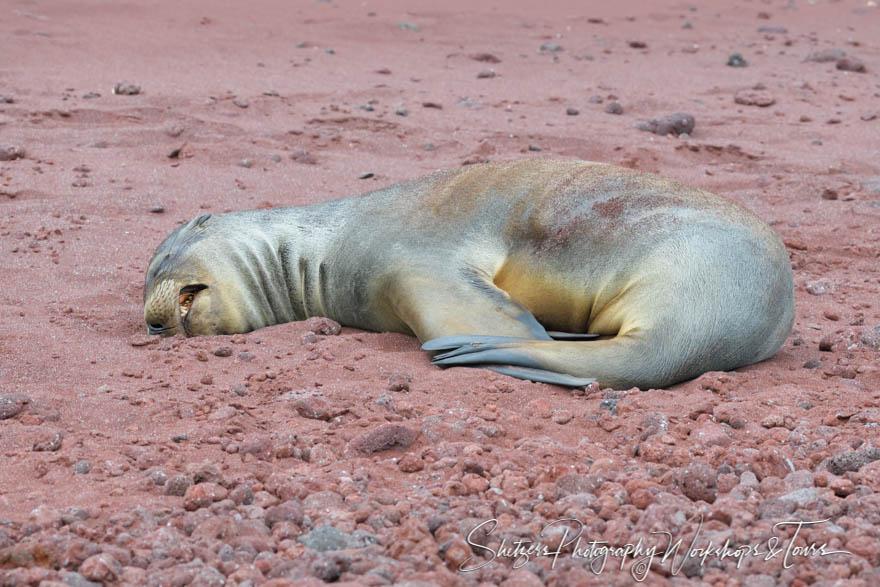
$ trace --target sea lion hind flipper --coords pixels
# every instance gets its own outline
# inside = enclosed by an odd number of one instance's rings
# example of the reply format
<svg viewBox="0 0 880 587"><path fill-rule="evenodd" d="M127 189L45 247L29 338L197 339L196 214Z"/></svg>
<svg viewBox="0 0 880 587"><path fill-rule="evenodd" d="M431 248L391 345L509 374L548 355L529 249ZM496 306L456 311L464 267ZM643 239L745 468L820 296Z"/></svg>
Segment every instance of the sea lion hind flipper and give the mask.
<svg viewBox="0 0 880 587"><path fill-rule="evenodd" d="M452 335L437 338L427 341L421 346L422 350L429 351L452 350L458 349L462 347L469 346L476 348L482 345L509 342L532 340L527 338L484 335Z"/></svg>
<svg viewBox="0 0 880 587"><path fill-rule="evenodd" d="M541 369L537 369L504 365L491 365L483 368L502 374L521 379L575 388L580 388L588 386L597 381L593 378L585 378Z"/></svg>
<svg viewBox="0 0 880 587"><path fill-rule="evenodd" d="M586 341L598 339L601 335L593 333L575 333L555 331L547 331L547 333L553 340L562 341Z"/></svg>

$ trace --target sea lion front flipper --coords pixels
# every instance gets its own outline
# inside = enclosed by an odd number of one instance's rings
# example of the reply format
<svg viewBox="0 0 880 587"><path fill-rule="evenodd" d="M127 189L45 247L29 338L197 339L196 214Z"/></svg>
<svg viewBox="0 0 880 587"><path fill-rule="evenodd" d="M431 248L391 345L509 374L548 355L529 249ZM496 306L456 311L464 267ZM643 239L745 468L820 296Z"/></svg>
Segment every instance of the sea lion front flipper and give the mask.
<svg viewBox="0 0 880 587"><path fill-rule="evenodd" d="M546 370L504 365L491 365L484 368L502 374L521 379L558 385L566 387L579 388L588 386L597 381L595 378L584 378Z"/></svg>
<svg viewBox="0 0 880 587"><path fill-rule="evenodd" d="M491 343L532 340L551 341L551 337L527 308L495 285L486 277L473 270L445 271L429 268L421 269L409 268L400 274L387 286L388 300L395 314L421 341L435 345L445 344L450 346L430 348L424 350L439 350L456 348L475 341L475 337L489 337L477 342ZM462 342L436 341L451 336L463 336Z"/></svg>

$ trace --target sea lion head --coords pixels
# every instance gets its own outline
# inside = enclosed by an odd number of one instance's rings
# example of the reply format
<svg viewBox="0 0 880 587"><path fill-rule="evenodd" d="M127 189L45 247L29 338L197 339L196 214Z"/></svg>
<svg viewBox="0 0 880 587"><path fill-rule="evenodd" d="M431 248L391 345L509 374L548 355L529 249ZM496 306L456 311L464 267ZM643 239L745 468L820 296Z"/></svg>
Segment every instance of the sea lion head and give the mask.
<svg viewBox="0 0 880 587"><path fill-rule="evenodd" d="M253 260L259 256L238 238L233 226L217 226L216 217L206 214L175 230L158 248L150 263L146 278L144 300L144 317L148 333L169 336L182 333L188 336L243 333L275 323L265 295L254 276L263 272L254 271Z"/></svg>

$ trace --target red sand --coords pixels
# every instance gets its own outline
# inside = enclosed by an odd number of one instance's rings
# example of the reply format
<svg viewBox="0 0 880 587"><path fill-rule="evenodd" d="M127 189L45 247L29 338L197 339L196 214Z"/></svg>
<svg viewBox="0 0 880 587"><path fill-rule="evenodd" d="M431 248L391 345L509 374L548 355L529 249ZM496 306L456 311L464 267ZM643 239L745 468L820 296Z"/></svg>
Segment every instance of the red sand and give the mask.
<svg viewBox="0 0 880 587"><path fill-rule="evenodd" d="M880 384L880 117L880 15L875 1L713 2L593 2L387 2L82 2L13 0L2 7L0 41L0 267L0 585L57 580L168 584L275 583L307 578L379 585L397 581L571 585L632 583L633 560L610 557L603 571L579 557L534 556L521 569L502 556L475 572L456 574L459 564L476 565L504 538L536 540L547 522L572 517L584 524L584 541L664 543L650 531L669 531L687 547L703 519L697 544L765 545L773 534L786 541L795 530L772 527L782 520L830 521L801 529L795 543L851 552L824 556L727 558L654 561L648 579L654 583L694 577L715 584L769 585L851 579L847 585L880 584ZM141 311L143 278L152 250L176 225L202 212L300 204L365 191L466 162L531 156L577 156L659 173L731 197L767 220L787 242L795 271L798 308L794 334L774 359L733 373L712 373L669 390L578 393L470 369L437 370L409 337L344 329L339 336L310 335L307 323L281 325L244 336L159 340L146 337ZM680 111L692 113L697 125L691 137L663 137L634 129L639 122ZM465 540L472 527L497 517L498 529L473 548ZM120 81L141 86L137 96L112 93ZM836 49L847 54L822 62L808 55ZM726 66L730 54L741 53L747 67ZM623 114L604 111L617 98Z"/></svg>

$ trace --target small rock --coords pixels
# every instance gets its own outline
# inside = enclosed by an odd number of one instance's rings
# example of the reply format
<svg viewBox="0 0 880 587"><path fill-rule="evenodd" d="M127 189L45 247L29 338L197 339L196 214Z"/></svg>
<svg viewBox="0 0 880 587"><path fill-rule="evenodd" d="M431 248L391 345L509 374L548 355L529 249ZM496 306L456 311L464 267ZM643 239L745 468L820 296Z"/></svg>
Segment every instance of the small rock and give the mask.
<svg viewBox="0 0 880 587"><path fill-rule="evenodd" d="M209 506L213 503L226 498L227 492L223 487L215 483L209 482L203 482L190 486L186 491L184 498L184 508L188 511L192 511Z"/></svg>
<svg viewBox="0 0 880 587"><path fill-rule="evenodd" d="M564 51L563 47L558 44L554 42L545 42L540 46L539 50L541 54L551 55Z"/></svg>
<svg viewBox="0 0 880 587"><path fill-rule="evenodd" d="M53 452L58 450L61 448L63 439L63 432L57 431L48 438L44 440L34 443L33 447L33 451L41 452L46 451Z"/></svg>
<svg viewBox="0 0 880 587"><path fill-rule="evenodd" d="M249 168L252 167L253 163L249 158L244 158L238 162L238 165L245 168Z"/></svg>
<svg viewBox="0 0 880 587"><path fill-rule="evenodd" d="M568 107L566 110L566 114L570 116L574 116L579 114L579 110L576 108L572 107Z"/></svg>
<svg viewBox="0 0 880 587"><path fill-rule="evenodd" d="M13 97L8 95L0 94L0 103L7 104L11 104L15 102L15 101Z"/></svg>
<svg viewBox="0 0 880 587"><path fill-rule="evenodd" d="M240 98L236 98L232 100L232 103L236 106L240 108L245 109L249 107L249 103L244 99Z"/></svg>
<svg viewBox="0 0 880 587"><path fill-rule="evenodd" d="M297 538L297 541L309 548L321 552L347 549L351 535L331 526L324 525L316 528L310 532Z"/></svg>
<svg viewBox="0 0 880 587"><path fill-rule="evenodd" d="M611 100L605 107L605 112L611 114L619 115L623 113L623 109L621 103L617 100Z"/></svg>
<svg viewBox="0 0 880 587"><path fill-rule="evenodd" d="M397 28L403 30L414 32L419 32L420 30L416 24L408 22L398 23Z"/></svg>
<svg viewBox="0 0 880 587"><path fill-rule="evenodd" d="M747 63L741 54L737 53L732 53L729 57L727 61L727 65L731 67L746 67Z"/></svg>
<svg viewBox="0 0 880 587"><path fill-rule="evenodd" d="M148 208L149 213L159 214L164 213L165 210L163 206L159 205L153 205Z"/></svg>
<svg viewBox="0 0 880 587"><path fill-rule="evenodd" d="M488 70L482 70L477 74L477 78L480 79L485 79L492 78L496 77L496 73L494 70L490 69Z"/></svg>
<svg viewBox="0 0 880 587"><path fill-rule="evenodd" d="M221 346L214 350L213 354L218 357L230 357L233 353L233 348L226 346Z"/></svg>
<svg viewBox="0 0 880 587"><path fill-rule="evenodd" d="M805 61L822 63L835 62L846 57L846 53L842 50L838 49L832 49L830 50L822 50L810 53L806 58Z"/></svg>
<svg viewBox="0 0 880 587"><path fill-rule="evenodd" d="M704 501L708 503L713 503L717 496L717 475L715 469L704 463L699 461L694 461L683 469L679 481L679 485L684 495L693 501Z"/></svg>
<svg viewBox="0 0 880 587"><path fill-rule="evenodd" d="M78 475L87 474L91 471L92 466L89 460L80 460L75 463L73 467L73 472Z"/></svg>
<svg viewBox="0 0 880 587"><path fill-rule="evenodd" d="M276 524L280 522L291 522L299 526L303 525L304 515L303 507L296 501L291 500L268 508L264 519L267 526L271 528Z"/></svg>
<svg viewBox="0 0 880 587"><path fill-rule="evenodd" d="M390 391L405 392L410 390L411 377L405 373L394 373L389 377L387 389Z"/></svg>
<svg viewBox="0 0 880 587"><path fill-rule="evenodd" d="M398 424L384 424L354 439L350 442L350 446L356 451L365 454L370 454L396 448L408 448L415 440L417 436L417 432L405 426Z"/></svg>
<svg viewBox="0 0 880 587"><path fill-rule="evenodd" d="M423 108L441 109L443 108L442 104L435 102L431 101L427 101L422 103Z"/></svg>
<svg viewBox="0 0 880 587"><path fill-rule="evenodd" d="M805 283L805 288L807 292L813 295L822 295L826 293L832 293L836 290L834 286L830 281L823 279L819 279Z"/></svg>
<svg viewBox="0 0 880 587"><path fill-rule="evenodd" d="M192 484L190 477L181 473L170 478L165 485L165 495L172 496L184 496L189 488Z"/></svg>
<svg viewBox="0 0 880 587"><path fill-rule="evenodd" d="M527 148L528 148L529 151L538 152L542 151L544 149L541 147L533 144L529 144Z"/></svg>
<svg viewBox="0 0 880 587"><path fill-rule="evenodd" d="M9 161L24 158L26 153L22 147L15 145L0 145L0 161Z"/></svg>
<svg viewBox="0 0 880 587"><path fill-rule="evenodd" d="M90 92L83 94L82 98L85 99L96 99L101 97L101 94L96 92Z"/></svg>
<svg viewBox="0 0 880 587"><path fill-rule="evenodd" d="M639 40L632 40L628 42L628 44L631 48L635 48L642 49L647 48L647 43L643 41Z"/></svg>
<svg viewBox="0 0 880 587"><path fill-rule="evenodd" d="M400 107L396 108L395 113L395 114L399 116L406 117L408 114L408 110L404 107Z"/></svg>
<svg viewBox="0 0 880 587"><path fill-rule="evenodd" d="M277 154L273 154L270 158L273 162L278 163L279 163L282 161L282 157L281 156Z"/></svg>
<svg viewBox="0 0 880 587"><path fill-rule="evenodd" d="M646 122L641 123L636 127L641 130L664 136L671 134L678 136L685 133L691 135L695 127L695 120L693 116L687 113L679 112L666 116L653 118Z"/></svg>
<svg viewBox="0 0 880 587"><path fill-rule="evenodd" d="M363 172L365 173L361 173L358 177L358 179L368 179L374 177L374 173L372 172Z"/></svg>
<svg viewBox="0 0 880 587"><path fill-rule="evenodd" d="M821 359L815 358L811 358L804 363L803 367L807 369L815 369L821 367L822 363Z"/></svg>
<svg viewBox="0 0 880 587"><path fill-rule="evenodd" d="M328 318L318 317L312 317L305 321L305 325L308 330L316 334L323 335L338 335L341 331L341 326L336 322Z"/></svg>
<svg viewBox="0 0 880 587"><path fill-rule="evenodd" d="M749 89L743 89L736 92L734 98L735 103L748 106L768 107L776 103L775 98L765 90Z"/></svg>
<svg viewBox="0 0 880 587"><path fill-rule="evenodd" d="M249 362L253 360L256 356L252 353L247 351L243 351L237 354L238 361L239 360L245 362Z"/></svg>
<svg viewBox="0 0 880 587"><path fill-rule="evenodd" d="M304 418L327 421L331 419L332 415L329 404L322 398L314 396L301 398L296 401L293 406L297 413Z"/></svg>
<svg viewBox="0 0 880 587"><path fill-rule="evenodd" d="M135 95L140 94L142 88L138 85L125 82L119 82L114 86L113 90L113 94L118 95Z"/></svg>
<svg viewBox="0 0 880 587"><path fill-rule="evenodd" d="M839 196L836 190L832 188L825 188L821 195L822 199L827 200L837 200Z"/></svg>
<svg viewBox="0 0 880 587"><path fill-rule="evenodd" d="M118 560L108 553L101 553L88 558L80 565L79 572L87 579L104 583L117 581L122 573L122 565Z"/></svg>
<svg viewBox="0 0 880 587"><path fill-rule="evenodd" d="M826 335L821 338L819 344L819 350L823 352L831 352L833 349L835 338L833 335Z"/></svg>
<svg viewBox="0 0 880 587"><path fill-rule="evenodd" d="M827 470L835 475L840 475L850 471L857 471L867 464L880 459L880 447L869 447L853 451L844 452L833 456L829 459L826 465Z"/></svg>
<svg viewBox="0 0 880 587"><path fill-rule="evenodd" d="M290 154L290 158L298 163L312 165L316 164L317 162L316 158L312 155L305 149L296 149Z"/></svg>
<svg viewBox="0 0 880 587"><path fill-rule="evenodd" d="M479 53L470 55L471 59L476 61L490 63L500 63L501 59L494 55L489 53Z"/></svg>
<svg viewBox="0 0 880 587"><path fill-rule="evenodd" d="M764 25L757 28L757 32L761 33L774 34L788 34L788 29L783 26L776 26Z"/></svg>
<svg viewBox="0 0 880 587"><path fill-rule="evenodd" d="M862 73L866 72L866 67L862 61L856 58L850 57L843 57L837 61L836 66L838 70Z"/></svg>
<svg viewBox="0 0 880 587"><path fill-rule="evenodd" d="M29 400L27 397L20 394L0 394L0 420L4 420L15 416L20 413L24 406Z"/></svg>

